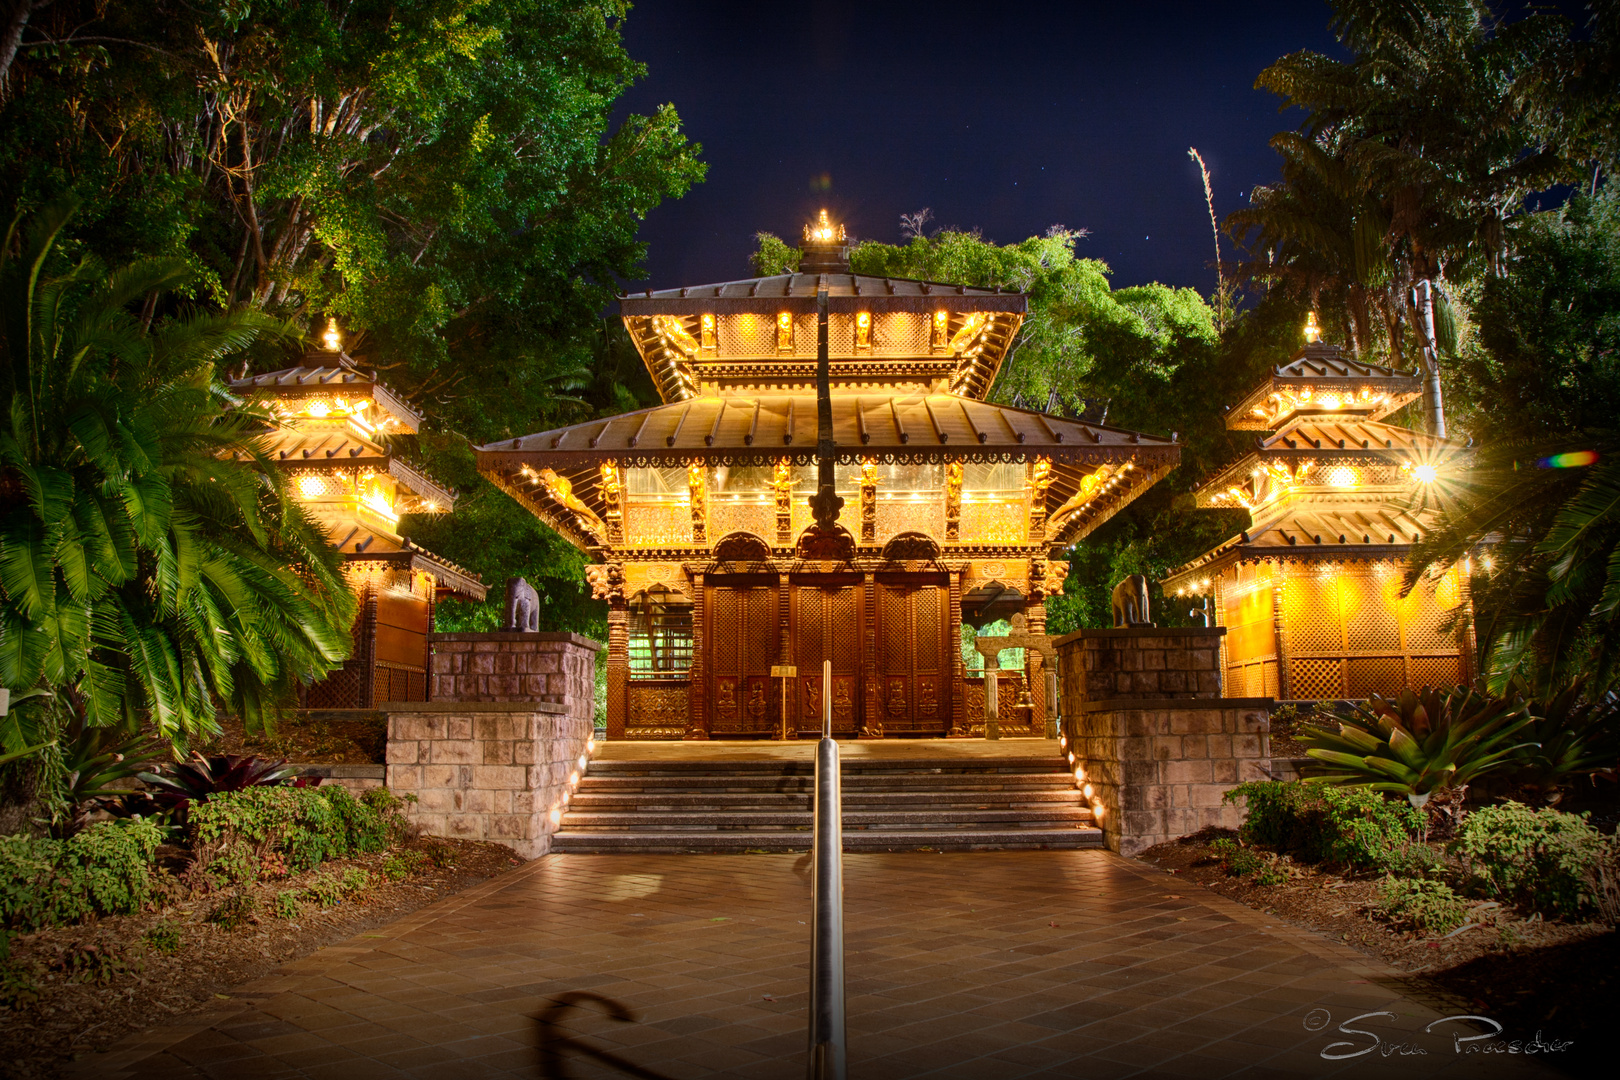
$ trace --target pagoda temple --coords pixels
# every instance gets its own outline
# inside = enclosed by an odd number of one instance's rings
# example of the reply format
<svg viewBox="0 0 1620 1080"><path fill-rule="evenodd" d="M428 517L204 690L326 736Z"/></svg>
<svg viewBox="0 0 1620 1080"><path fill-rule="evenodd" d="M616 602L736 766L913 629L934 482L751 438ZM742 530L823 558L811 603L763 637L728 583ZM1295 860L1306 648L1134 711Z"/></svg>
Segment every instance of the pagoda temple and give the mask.
<svg viewBox="0 0 1620 1080"><path fill-rule="evenodd" d="M1164 590L1182 598L1200 598L1215 624L1225 626L1223 666L1228 694L1299 700L1354 699L1469 681L1472 652L1466 628L1447 630L1467 596L1467 578L1454 568L1438 578L1423 578L1405 598L1400 596L1407 553L1432 527L1448 476L1462 467L1462 444L1381 421L1419 396L1423 387L1417 375L1356 361L1317 339L1314 316L1307 328L1307 345L1227 412L1228 429L1261 432L1254 449L1205 480L1195 492L1198 507L1247 510L1251 526L1163 579Z"/></svg>
<svg viewBox="0 0 1620 1080"><path fill-rule="evenodd" d="M1044 600L1068 571L1061 554L1176 465L1180 448L1172 440L989 403L985 400L1026 313L1026 296L1016 292L853 274L844 230L823 220L807 229L799 272L620 297L621 316L664 401L656 407L482 446L478 468L544 522L597 560L588 570L596 595L609 601L608 737L637 739L796 737L821 731L823 660L833 665L831 715L837 735L935 736L983 733L984 681L968 678L961 645L963 623L979 626L1021 612L1031 632L1044 628ZM1038 651L1029 649L1027 666L997 700L1024 700L1023 732L1042 733L1046 712ZM828 436L829 485L844 502L826 528L817 525L818 430ZM826 373L827 393L817 398L818 368ZM1002 731L1018 731L1003 708Z"/></svg>
<svg viewBox="0 0 1620 1080"><path fill-rule="evenodd" d="M309 708L372 708L386 701L427 701L429 691L428 637L433 628L435 604L447 595L481 602L487 591L477 576L414 545L398 533L399 519L405 513L440 513L452 511L456 496L389 450L389 437L418 431L421 417L372 373L361 372L329 338L329 355L311 358L315 363L232 381L231 390L272 406L278 420L267 440L268 453L292 476L296 495L345 557L345 577L360 599L351 656L341 669L307 690L303 704Z"/></svg>

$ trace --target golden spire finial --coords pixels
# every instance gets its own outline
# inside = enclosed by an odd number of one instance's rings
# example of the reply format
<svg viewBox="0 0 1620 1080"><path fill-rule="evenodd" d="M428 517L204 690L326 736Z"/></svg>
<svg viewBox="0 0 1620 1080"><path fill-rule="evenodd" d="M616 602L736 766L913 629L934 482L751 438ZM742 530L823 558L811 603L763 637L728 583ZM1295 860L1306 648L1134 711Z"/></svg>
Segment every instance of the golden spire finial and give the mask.
<svg viewBox="0 0 1620 1080"><path fill-rule="evenodd" d="M1316 311L1309 311L1304 331L1304 335L1307 343L1312 344L1318 343L1321 338L1321 329L1317 322Z"/></svg>
<svg viewBox="0 0 1620 1080"><path fill-rule="evenodd" d="M323 333L322 338L323 347L328 351L336 353L342 351L342 335L335 318L329 316L327 327Z"/></svg>
<svg viewBox="0 0 1620 1080"><path fill-rule="evenodd" d="M836 242L843 242L846 238L844 227L840 224L836 226L830 222L827 210L823 208L819 213L817 222L804 226L804 240L825 243Z"/></svg>

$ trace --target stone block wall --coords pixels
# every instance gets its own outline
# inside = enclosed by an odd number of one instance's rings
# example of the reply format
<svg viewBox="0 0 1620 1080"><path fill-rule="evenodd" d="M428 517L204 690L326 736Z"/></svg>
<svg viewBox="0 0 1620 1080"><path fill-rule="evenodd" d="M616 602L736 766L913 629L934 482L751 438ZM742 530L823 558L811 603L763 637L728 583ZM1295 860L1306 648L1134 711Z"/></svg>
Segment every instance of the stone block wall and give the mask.
<svg viewBox="0 0 1620 1080"><path fill-rule="evenodd" d="M1055 639L1062 682L1061 699L1070 710L1085 702L1124 699L1216 698L1221 695L1220 640L1226 631L1224 627L1203 628L1161 628L1081 629Z"/></svg>
<svg viewBox="0 0 1620 1080"><path fill-rule="evenodd" d="M596 655L603 647L600 643L573 633L484 632L431 634L431 702L537 701L565 705L571 714L591 722L594 715ZM390 710L409 706L390 704Z"/></svg>
<svg viewBox="0 0 1620 1080"><path fill-rule="evenodd" d="M1234 829L1242 821L1241 807L1223 802L1225 793L1240 782L1269 779L1269 699L1146 699L1087 702L1068 724L1069 748L1084 771L1107 847L1128 856L1212 825Z"/></svg>
<svg viewBox="0 0 1620 1080"><path fill-rule="evenodd" d="M493 701L401 704L390 708L386 786L398 795L414 794L417 800L408 813L428 834L503 843L530 859L546 853L555 827L550 816L560 805L593 735L591 716L561 702Z"/></svg>

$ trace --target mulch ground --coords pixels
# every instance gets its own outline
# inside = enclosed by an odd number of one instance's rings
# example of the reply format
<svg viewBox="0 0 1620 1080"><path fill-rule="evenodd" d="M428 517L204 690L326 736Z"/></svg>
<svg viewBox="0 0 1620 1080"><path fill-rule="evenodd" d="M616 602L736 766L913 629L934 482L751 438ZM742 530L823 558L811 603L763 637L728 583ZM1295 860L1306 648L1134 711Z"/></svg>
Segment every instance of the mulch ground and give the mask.
<svg viewBox="0 0 1620 1080"><path fill-rule="evenodd" d="M426 851L437 847L439 865L430 863L404 881L388 882L378 872L385 855L331 861L319 868L321 873L341 875L347 867L360 866L372 872L374 883L329 909L307 904L295 919L278 918L266 908L277 890L298 886L312 875L299 875L261 887L258 913L233 930L207 921L220 895L195 895L160 911L110 918L13 937L11 947L14 961L34 969L38 1000L0 1009L0 1075L31 1079L58 1076L63 1065L84 1053L104 1050L130 1033L171 1022L284 963L393 920L517 866L523 861L502 844L434 839L414 846ZM146 932L162 924L178 930L179 948L167 956L146 944ZM94 957L106 957L100 979L68 969Z"/></svg>
<svg viewBox="0 0 1620 1080"><path fill-rule="evenodd" d="M196 748L205 755L233 754L286 759L299 763L318 762L328 764L383 764L387 739L387 713L361 713L351 710L309 710L284 717L271 731L249 735L244 729L240 718L225 718L219 735Z"/></svg>
<svg viewBox="0 0 1620 1080"><path fill-rule="evenodd" d="M1476 908L1469 919L1479 924L1449 935L1431 936L1394 929L1375 911L1379 877L1337 874L1303 864L1287 864L1292 877L1285 885L1259 885L1250 877L1231 877L1209 849L1209 841L1236 833L1212 829L1145 851L1141 858L1184 879L1187 888L1207 889L1340 941L1380 959L1506 1026L1507 1031L1526 1038L1537 1032L1591 1046L1607 1041L1620 992L1620 934L1603 924L1547 922L1504 906Z"/></svg>

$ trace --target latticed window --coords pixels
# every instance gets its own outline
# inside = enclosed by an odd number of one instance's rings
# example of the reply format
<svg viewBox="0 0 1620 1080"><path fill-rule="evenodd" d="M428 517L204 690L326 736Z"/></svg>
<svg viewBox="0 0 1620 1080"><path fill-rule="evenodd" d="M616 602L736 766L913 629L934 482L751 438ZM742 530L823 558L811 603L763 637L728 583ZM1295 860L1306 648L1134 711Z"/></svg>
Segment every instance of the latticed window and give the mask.
<svg viewBox="0 0 1620 1080"><path fill-rule="evenodd" d="M642 594L631 607L629 627L629 664L632 678L653 678L684 674L690 670L692 657L693 629L692 607L678 596L660 590Z"/></svg>

